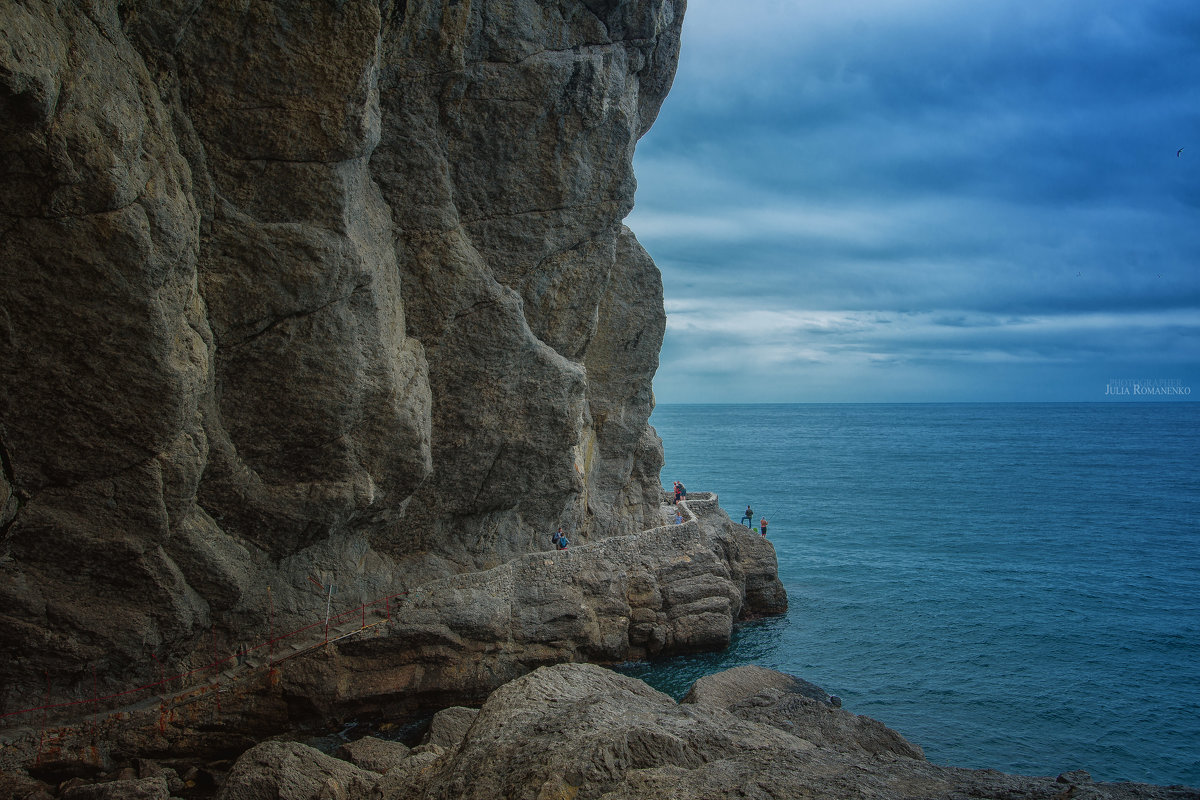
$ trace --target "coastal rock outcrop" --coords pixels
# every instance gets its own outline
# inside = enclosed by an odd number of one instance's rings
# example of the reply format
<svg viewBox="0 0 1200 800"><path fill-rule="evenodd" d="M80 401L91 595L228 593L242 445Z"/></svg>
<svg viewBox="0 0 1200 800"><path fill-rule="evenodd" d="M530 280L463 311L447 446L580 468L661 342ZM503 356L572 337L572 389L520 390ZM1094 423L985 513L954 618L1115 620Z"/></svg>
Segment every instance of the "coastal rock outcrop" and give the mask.
<svg viewBox="0 0 1200 800"><path fill-rule="evenodd" d="M304 722L332 726L345 719L374 720L401 719L452 704L481 703L498 686L541 666L566 661L625 662L667 653L719 649L729 645L735 621L786 611L788 601L777 576L774 549L766 539L730 522L712 495L700 493L679 505L687 520L560 551L548 550L519 557L489 570L454 575L392 600L390 617L367 624L365 607L307 632L313 643L298 635L300 650L288 650L288 639L252 651L224 665L133 693L119 714L49 717L55 726L14 731L4 738L0 770L36 762L44 773L66 774L82 765L89 770L109 770L142 753L172 753L217 756L241 751L260 739ZM470 710L441 710L430 731L429 747L445 746L470 722Z"/></svg>
<svg viewBox="0 0 1200 800"><path fill-rule="evenodd" d="M458 739L434 750L417 751L374 780L369 796L386 800L490 800L494 798L640 800L664 798L825 798L829 800L968 797L1041 799L1084 798L1111 800L1196 800L1200 793L1181 787L1094 783L1080 770L1056 778L1015 776L988 770L967 770L929 764L919 748L877 722L831 705L819 689L789 676L757 668L744 668L700 680L691 693L695 702L678 703L641 682L593 665L572 664L541 668L494 691ZM235 771L241 780L270 777L274 767L254 768L265 759L255 750L280 747L265 744L245 755ZM230 782L221 797L242 798ZM314 765L327 763L317 751L311 751Z"/></svg>
<svg viewBox="0 0 1200 800"><path fill-rule="evenodd" d="M292 686L325 717L348 713L396 714L445 704L446 699L480 702L497 686L542 665L565 661L625 662L664 654L719 649L728 646L735 621L785 612L788 600L777 577L774 550L768 541L729 521L711 496L702 495L687 502L689 520L561 551L545 551L515 558L497 568L433 581L398 603L395 618L375 632L347 638L282 670L279 680L284 687Z"/></svg>
<svg viewBox="0 0 1200 800"><path fill-rule="evenodd" d="M29 0L0 7L0 713L104 697L208 666L214 674L246 647L372 600L492 570L548 548L547 533L562 523L578 545L625 537L659 524L661 445L647 422L665 320L659 273L622 221L633 205L633 146L653 121L673 80L684 0L445 2L438 0L252 0L231 4L135 0L74 3ZM415 647L418 619L450 657L463 633L438 629L436 599L414 600L409 632L373 644L371 659ZM616 652L611 631L564 619L560 636L584 635L581 653ZM712 625L691 631L646 617L644 635L682 643L718 640ZM505 619L480 607L474 641L510 641ZM442 598L461 623L479 593L468 581ZM315 670L307 691L338 693L336 672ZM524 630L538 612L512 605L511 619ZM520 663L560 657L561 647ZM487 683L512 677L513 661Z"/></svg>

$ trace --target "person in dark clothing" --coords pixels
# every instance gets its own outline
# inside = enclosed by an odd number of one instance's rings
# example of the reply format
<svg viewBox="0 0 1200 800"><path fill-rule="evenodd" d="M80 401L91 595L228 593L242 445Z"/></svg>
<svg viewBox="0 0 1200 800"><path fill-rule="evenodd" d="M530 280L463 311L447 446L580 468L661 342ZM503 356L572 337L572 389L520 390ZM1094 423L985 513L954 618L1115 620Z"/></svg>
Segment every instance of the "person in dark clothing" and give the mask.
<svg viewBox="0 0 1200 800"><path fill-rule="evenodd" d="M748 527L753 527L753 511L750 505L748 504L744 515L741 521L743 523Z"/></svg>

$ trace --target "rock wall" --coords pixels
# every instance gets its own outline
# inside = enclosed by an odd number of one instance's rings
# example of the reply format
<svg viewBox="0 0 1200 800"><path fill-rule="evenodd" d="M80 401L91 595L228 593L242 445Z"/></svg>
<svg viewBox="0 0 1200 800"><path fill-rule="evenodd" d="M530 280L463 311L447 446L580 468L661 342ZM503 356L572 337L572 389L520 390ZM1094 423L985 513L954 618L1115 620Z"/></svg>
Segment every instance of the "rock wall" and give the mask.
<svg viewBox="0 0 1200 800"><path fill-rule="evenodd" d="M498 565L546 547L546 533L562 523L577 543L596 542L657 525L661 447L647 421L664 320L659 272L621 221L633 206L633 146L653 121L674 74L684 0L252 0L204 3L199 0L19 0L0 7L0 713L44 698L76 698L194 666L269 631L311 622L334 585L341 606Z"/></svg>

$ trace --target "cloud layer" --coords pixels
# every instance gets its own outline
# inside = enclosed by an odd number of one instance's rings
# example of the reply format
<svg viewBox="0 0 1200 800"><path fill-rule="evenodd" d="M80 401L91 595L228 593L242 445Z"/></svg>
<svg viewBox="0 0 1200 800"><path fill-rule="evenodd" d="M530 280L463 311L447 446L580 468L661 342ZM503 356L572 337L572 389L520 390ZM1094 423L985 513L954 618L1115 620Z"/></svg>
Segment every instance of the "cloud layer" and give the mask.
<svg viewBox="0 0 1200 800"><path fill-rule="evenodd" d="M679 74L658 121L639 146L639 202L628 222L663 269L669 331L655 388L660 401L1102 400L1106 380L1147 375L1200 383L1200 6L1186 2L962 2L881 0L824 4L762 0L690 0Z"/></svg>

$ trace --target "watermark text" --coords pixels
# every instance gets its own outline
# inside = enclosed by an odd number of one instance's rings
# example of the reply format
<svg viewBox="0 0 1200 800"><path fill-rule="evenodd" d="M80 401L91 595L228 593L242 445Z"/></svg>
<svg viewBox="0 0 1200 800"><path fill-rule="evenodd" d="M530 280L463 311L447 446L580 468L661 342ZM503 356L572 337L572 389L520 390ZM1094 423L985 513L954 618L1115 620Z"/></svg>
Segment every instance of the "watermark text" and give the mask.
<svg viewBox="0 0 1200 800"><path fill-rule="evenodd" d="M1103 393L1107 396L1122 396L1135 397L1168 396L1187 397L1191 395L1191 388L1178 379L1127 379L1114 378L1109 380Z"/></svg>

